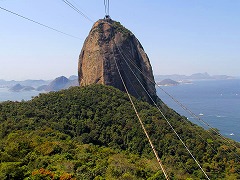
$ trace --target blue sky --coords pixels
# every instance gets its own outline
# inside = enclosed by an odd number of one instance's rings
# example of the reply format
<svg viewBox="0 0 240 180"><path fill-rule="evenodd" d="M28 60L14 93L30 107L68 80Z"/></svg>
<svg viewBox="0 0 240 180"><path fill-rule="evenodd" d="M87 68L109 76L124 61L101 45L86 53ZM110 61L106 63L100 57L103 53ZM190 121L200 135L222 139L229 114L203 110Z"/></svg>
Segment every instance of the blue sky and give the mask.
<svg viewBox="0 0 240 180"><path fill-rule="evenodd" d="M153 68L154 74L184 74L188 75L199 72L207 72L212 75L223 74L236 76L240 76L240 0L234 0L140 0L136 1L130 0L110 0L110 15L114 20L119 21L127 28L133 32L140 41L148 55ZM69 76L77 73L78 59L84 40L88 34L93 24L92 23L70 8L61 0L0 0L0 7L10 10L46 25L72 35L80 37L80 39L71 38L28 21L11 14L0 9L0 79L10 80L39 79L52 79L62 75ZM104 17L105 14L104 9L103 0L69 0L94 21Z"/></svg>

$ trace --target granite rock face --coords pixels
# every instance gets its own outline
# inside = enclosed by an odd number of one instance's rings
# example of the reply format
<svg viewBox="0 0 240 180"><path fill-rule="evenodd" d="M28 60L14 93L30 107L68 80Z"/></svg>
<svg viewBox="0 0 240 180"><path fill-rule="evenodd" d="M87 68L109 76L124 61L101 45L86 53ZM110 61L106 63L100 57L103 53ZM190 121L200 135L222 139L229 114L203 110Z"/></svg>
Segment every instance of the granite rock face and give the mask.
<svg viewBox="0 0 240 180"><path fill-rule="evenodd" d="M124 87L117 68L118 67L130 94L138 98L151 102L147 94L144 89L155 99L156 97L156 92L155 85L151 82L154 82L154 79L151 66L148 57L138 39L127 29L118 22L108 19L101 19L94 24L88 36L85 41L79 57L78 72L80 86L84 86L97 83L98 84L110 85L119 89L125 91Z"/></svg>

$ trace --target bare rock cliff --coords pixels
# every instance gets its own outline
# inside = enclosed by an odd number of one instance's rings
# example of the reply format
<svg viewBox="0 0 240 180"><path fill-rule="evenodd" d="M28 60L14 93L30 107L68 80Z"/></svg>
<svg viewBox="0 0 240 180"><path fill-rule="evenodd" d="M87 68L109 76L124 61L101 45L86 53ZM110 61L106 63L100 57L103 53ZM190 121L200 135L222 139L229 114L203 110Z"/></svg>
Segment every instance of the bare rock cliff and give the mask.
<svg viewBox="0 0 240 180"><path fill-rule="evenodd" d="M116 64L117 63L123 78L130 94L138 98L151 102L147 94L144 89L145 88L150 95L155 99L156 97L156 92L155 85L149 81L154 81L154 79L151 66L148 57L139 41L129 30L124 27L118 22L114 21L110 19L101 19L96 22L93 26L89 34L84 43L81 53L79 57L79 62L78 73L80 86L84 86L97 83L102 84L113 86L123 91L125 91L124 87L118 72Z"/></svg>

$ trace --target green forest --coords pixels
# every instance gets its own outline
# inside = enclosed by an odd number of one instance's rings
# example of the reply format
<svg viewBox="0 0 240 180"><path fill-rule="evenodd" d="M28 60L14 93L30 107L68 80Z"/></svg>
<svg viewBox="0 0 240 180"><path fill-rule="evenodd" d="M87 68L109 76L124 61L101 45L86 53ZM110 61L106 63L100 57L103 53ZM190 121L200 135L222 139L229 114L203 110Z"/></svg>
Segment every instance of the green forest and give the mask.
<svg viewBox="0 0 240 180"><path fill-rule="evenodd" d="M119 90L109 86L99 85L92 85L84 87L73 87L66 90L41 94L29 101L15 102L8 101L0 103L0 180L7 180L15 179L20 180L72 180L77 179L112 180L116 179L123 180L133 180L137 179L158 180L164 179L163 174L155 158L150 146L132 107L127 95ZM222 140L212 129L206 130L192 123L169 108L159 100L158 104L172 125L183 140L211 179L223 179L230 180L240 179L240 144L229 139L233 146ZM184 179L188 180L207 179L161 115L157 108L145 102L132 98L161 160L170 179Z"/></svg>

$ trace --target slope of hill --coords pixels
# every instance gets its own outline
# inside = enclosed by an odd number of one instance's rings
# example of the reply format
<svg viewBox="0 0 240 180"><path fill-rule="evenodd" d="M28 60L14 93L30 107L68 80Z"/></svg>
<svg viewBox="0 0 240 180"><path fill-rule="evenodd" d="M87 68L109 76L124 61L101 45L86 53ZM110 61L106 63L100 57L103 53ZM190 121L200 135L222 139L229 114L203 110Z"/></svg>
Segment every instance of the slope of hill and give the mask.
<svg viewBox="0 0 240 180"><path fill-rule="evenodd" d="M22 179L26 178L33 179L111 179L147 179L151 180L164 179L155 159L126 94L112 87L100 85L92 85L81 88L75 87L57 92L42 94L27 102L8 102L0 103L0 179ZM211 179L239 179L239 160L236 155L240 156L239 144L230 140L237 148L224 144L214 132L209 130L210 135L203 129L189 122L186 123L187 119L178 115L172 110L167 108L159 100L159 104L162 108L166 116L207 173ZM143 120L147 130L171 179L204 179L204 175L171 130L156 108L146 103L134 99L138 111Z"/></svg>

